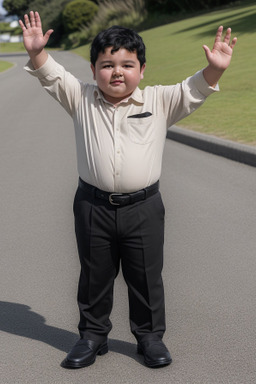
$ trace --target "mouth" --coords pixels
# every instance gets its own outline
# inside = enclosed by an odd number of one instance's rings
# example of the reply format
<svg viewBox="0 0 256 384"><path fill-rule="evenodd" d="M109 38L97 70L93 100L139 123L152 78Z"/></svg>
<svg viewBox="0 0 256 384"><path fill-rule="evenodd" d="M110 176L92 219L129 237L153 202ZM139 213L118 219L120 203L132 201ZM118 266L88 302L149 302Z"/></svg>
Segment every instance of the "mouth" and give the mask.
<svg viewBox="0 0 256 384"><path fill-rule="evenodd" d="M123 81L119 80L115 80L113 81L109 84L116 86L117 86L124 83Z"/></svg>

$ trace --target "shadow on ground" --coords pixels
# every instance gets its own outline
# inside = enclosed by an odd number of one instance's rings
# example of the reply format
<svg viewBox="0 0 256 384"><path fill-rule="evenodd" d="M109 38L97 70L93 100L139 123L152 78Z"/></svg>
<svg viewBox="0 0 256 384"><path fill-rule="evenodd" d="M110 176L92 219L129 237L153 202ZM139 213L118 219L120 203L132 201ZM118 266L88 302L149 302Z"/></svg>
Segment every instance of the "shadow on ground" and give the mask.
<svg viewBox="0 0 256 384"><path fill-rule="evenodd" d="M242 11L242 9L238 9L236 13L232 13L232 15L223 17L220 15L214 19L210 21L201 23L202 24L197 24L185 29L176 31L176 34L184 32L187 32L199 29L199 28L205 28L204 31L197 35L202 37L211 35L216 32L216 28L220 25L224 25L224 28L231 27L235 35L239 34L243 34L253 32L255 32L256 16L256 12L251 10Z"/></svg>
<svg viewBox="0 0 256 384"><path fill-rule="evenodd" d="M41 315L32 311L30 307L26 305L17 303L0 301L0 330L7 333L39 341L47 344L66 353L71 349L78 339L78 335L72 332L49 325L46 324L46 319ZM109 350L129 357L142 364L143 364L142 357L136 354L136 344L130 343L125 341L113 339L109 339Z"/></svg>

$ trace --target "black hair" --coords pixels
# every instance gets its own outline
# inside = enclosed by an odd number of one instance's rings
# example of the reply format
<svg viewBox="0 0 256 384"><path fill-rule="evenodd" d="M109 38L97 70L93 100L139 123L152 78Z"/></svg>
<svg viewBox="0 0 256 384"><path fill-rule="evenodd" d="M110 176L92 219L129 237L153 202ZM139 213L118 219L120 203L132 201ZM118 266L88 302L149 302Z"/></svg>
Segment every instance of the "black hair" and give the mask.
<svg viewBox="0 0 256 384"><path fill-rule="evenodd" d="M134 30L127 28L119 26L113 26L109 28L100 32L94 39L91 45L90 56L90 61L94 67L100 52L104 53L107 47L113 47L111 54L117 51L122 47L130 52L136 52L141 67L146 62L145 53L145 46L143 41L141 37Z"/></svg>

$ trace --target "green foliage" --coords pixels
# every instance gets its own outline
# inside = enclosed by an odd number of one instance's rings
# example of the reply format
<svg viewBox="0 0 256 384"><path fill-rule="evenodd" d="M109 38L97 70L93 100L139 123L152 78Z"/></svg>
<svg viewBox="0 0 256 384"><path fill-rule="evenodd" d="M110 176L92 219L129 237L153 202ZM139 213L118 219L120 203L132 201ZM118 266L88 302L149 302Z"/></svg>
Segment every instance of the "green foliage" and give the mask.
<svg viewBox="0 0 256 384"><path fill-rule="evenodd" d="M145 10L145 4L144 0L126 0L125 2L117 0L104 0L99 3L99 8L97 13L90 23L86 26L82 27L80 31L69 35L69 40L71 43L72 47L75 47L85 43L93 39L100 31L109 27L113 25L121 25L125 27L135 28L141 24L144 20L147 14Z"/></svg>
<svg viewBox="0 0 256 384"><path fill-rule="evenodd" d="M70 32L71 31L78 31L83 25L87 25L92 19L98 10L98 6L90 0L75 0L68 3L65 7L63 11L63 22L66 30Z"/></svg>
<svg viewBox="0 0 256 384"><path fill-rule="evenodd" d="M12 27L11 28L10 23L4 22L0 22L0 33L10 33L12 35L21 35L21 30L19 26L17 27Z"/></svg>
<svg viewBox="0 0 256 384"><path fill-rule="evenodd" d="M31 0L4 0L3 3L3 7L5 8L9 15L16 15L20 17L21 17L25 14L24 13L30 4L31 2Z"/></svg>
<svg viewBox="0 0 256 384"><path fill-rule="evenodd" d="M7 32L11 32L13 28L10 27L10 23L2 22L0 22L0 32L3 33Z"/></svg>
<svg viewBox="0 0 256 384"><path fill-rule="evenodd" d="M58 45L61 39L63 38L64 30L62 22L62 12L65 6L70 0L32 0L29 7L26 11L27 14L30 10L39 11L43 26L44 33L49 29L54 29L54 33L51 36L49 41L48 46L54 46Z"/></svg>
<svg viewBox="0 0 256 384"><path fill-rule="evenodd" d="M100 4L99 10L97 14L89 26L91 33L93 37L104 28L107 28L113 25L121 25L127 27L135 28L143 21L147 14L145 8L145 4L144 0L126 0L125 2L121 2L117 0L103 0Z"/></svg>

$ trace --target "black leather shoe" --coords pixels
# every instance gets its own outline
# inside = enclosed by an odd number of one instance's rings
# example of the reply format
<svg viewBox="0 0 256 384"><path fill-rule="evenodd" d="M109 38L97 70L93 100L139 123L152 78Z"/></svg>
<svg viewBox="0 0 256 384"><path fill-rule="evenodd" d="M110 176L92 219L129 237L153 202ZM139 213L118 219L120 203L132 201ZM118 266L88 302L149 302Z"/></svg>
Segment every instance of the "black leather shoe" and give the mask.
<svg viewBox="0 0 256 384"><path fill-rule="evenodd" d="M74 368L72 369L86 367L94 363L97 355L105 355L108 351L108 346L107 341L100 343L90 340L80 339L68 354L61 364L62 368Z"/></svg>
<svg viewBox="0 0 256 384"><path fill-rule="evenodd" d="M161 340L149 340L138 343L138 345L137 352L142 355L144 355L144 361L147 366L153 368L169 365L172 361L169 351Z"/></svg>

